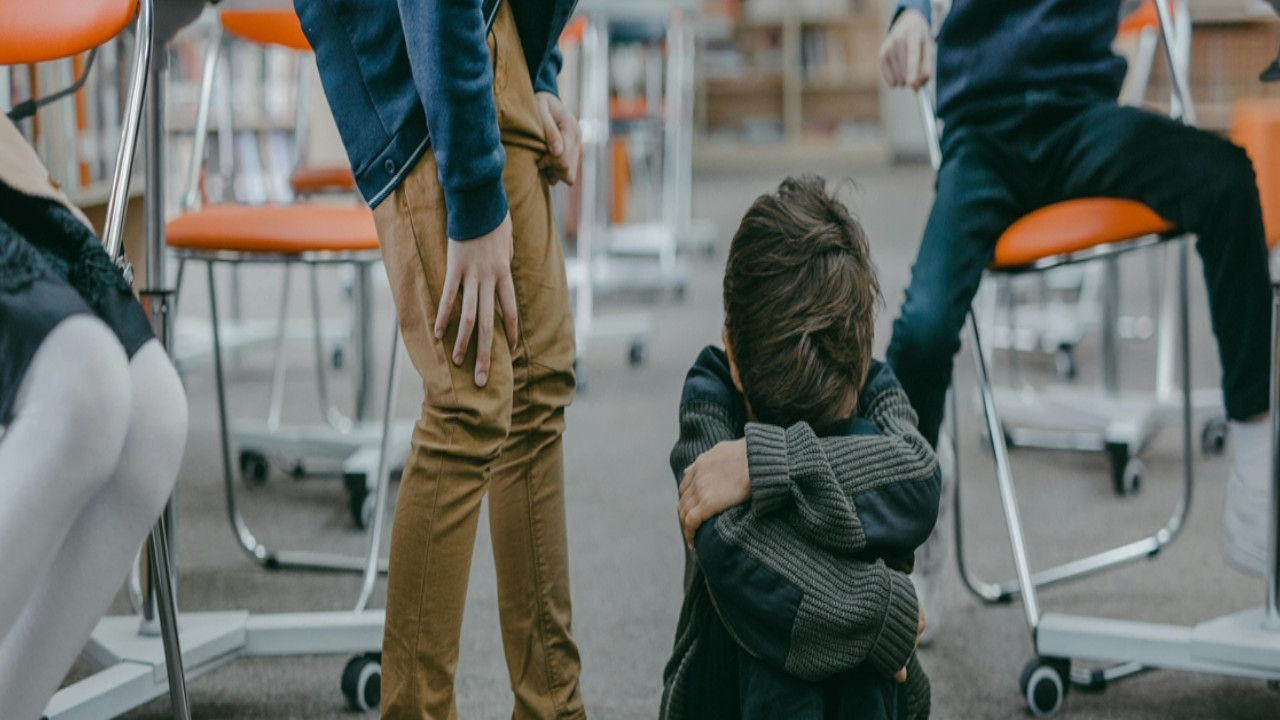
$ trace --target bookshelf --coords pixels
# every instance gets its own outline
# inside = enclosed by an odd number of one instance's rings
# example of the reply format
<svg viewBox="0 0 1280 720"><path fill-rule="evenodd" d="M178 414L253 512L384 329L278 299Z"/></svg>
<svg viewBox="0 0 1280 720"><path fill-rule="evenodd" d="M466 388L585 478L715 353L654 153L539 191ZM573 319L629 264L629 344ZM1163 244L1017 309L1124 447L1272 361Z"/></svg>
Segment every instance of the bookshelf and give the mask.
<svg viewBox="0 0 1280 720"><path fill-rule="evenodd" d="M877 55L883 29L881 5L873 0L708 0L703 7L704 22L700 25L696 107L697 143L693 151L696 166L733 168L790 159L800 161L885 162L889 154L880 129L880 86Z"/></svg>

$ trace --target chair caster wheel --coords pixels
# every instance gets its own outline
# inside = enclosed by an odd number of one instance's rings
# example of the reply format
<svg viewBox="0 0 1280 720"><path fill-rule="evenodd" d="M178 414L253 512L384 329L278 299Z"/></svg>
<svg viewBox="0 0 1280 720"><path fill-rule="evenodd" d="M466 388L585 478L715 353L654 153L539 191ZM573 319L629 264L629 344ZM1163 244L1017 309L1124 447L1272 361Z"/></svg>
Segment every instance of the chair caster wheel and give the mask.
<svg viewBox="0 0 1280 720"><path fill-rule="evenodd" d="M376 496L370 493L367 486L367 477L362 473L346 473L343 479L348 493L349 507L353 523L360 530L366 529L372 521L375 500Z"/></svg>
<svg viewBox="0 0 1280 720"><path fill-rule="evenodd" d="M340 683L342 692L352 710L359 711L368 711L377 709L380 705L381 693L381 654L371 653L351 659L344 668Z"/></svg>
<svg viewBox="0 0 1280 720"><path fill-rule="evenodd" d="M646 347L644 343L639 341L635 341L630 345L628 359L630 366L634 368L643 365L646 359Z"/></svg>
<svg viewBox="0 0 1280 720"><path fill-rule="evenodd" d="M1077 377L1078 371L1078 367L1073 346L1066 344L1061 344L1054 352L1053 359L1055 371L1058 376L1066 380L1073 380Z"/></svg>
<svg viewBox="0 0 1280 720"><path fill-rule="evenodd" d="M678 302L683 302L687 296L687 286L683 283L677 283L673 289L674 299Z"/></svg>
<svg viewBox="0 0 1280 720"><path fill-rule="evenodd" d="M1069 685L1066 680L1069 673L1069 661L1063 660L1037 657L1032 659L1025 665L1020 678L1020 686L1029 710L1035 717L1050 717L1061 708Z"/></svg>
<svg viewBox="0 0 1280 720"><path fill-rule="evenodd" d="M331 358L331 365L336 370L341 370L345 364L345 351L343 345L336 345L332 351Z"/></svg>
<svg viewBox="0 0 1280 720"><path fill-rule="evenodd" d="M270 462L264 454L255 450L242 450L239 456L239 466L242 479L248 488L257 489L266 485L270 474Z"/></svg>
<svg viewBox="0 0 1280 720"><path fill-rule="evenodd" d="M1137 456L1131 456L1128 445L1117 443L1107 445L1114 490L1117 495L1124 496L1134 495L1140 490L1142 478L1145 473L1145 465Z"/></svg>
<svg viewBox="0 0 1280 720"><path fill-rule="evenodd" d="M1224 453L1228 434L1228 424L1224 418L1215 418L1206 422L1202 430L1201 443L1202 453L1207 456L1218 456Z"/></svg>

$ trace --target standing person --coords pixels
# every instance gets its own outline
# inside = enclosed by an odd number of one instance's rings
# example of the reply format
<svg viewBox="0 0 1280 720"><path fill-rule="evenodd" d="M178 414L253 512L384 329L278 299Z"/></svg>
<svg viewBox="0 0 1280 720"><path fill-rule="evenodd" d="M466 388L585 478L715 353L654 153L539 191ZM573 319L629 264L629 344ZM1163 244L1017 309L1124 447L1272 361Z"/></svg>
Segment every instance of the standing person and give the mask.
<svg viewBox="0 0 1280 720"><path fill-rule="evenodd" d="M919 414L921 434L936 446L952 365L966 313L1001 233L1021 216L1055 202L1092 195L1140 201L1182 230L1195 234L1204 269L1212 321L1223 371L1222 386L1234 447L1223 518L1222 550L1229 565L1262 576L1266 554L1269 471L1268 407L1270 318L1268 261L1258 193L1252 166L1244 151L1223 139L1160 115L1116 104L1127 64L1111 50L1119 24L1120 0L955 0L937 38L938 110L944 129L935 200L886 357ZM889 85L921 88L931 75L936 46L930 34L930 0L901 0L881 52L881 68ZM921 592L931 629L939 627L938 581L926 572ZM922 570L940 569L937 531L921 559Z"/></svg>
<svg viewBox="0 0 1280 720"><path fill-rule="evenodd" d="M382 717L444 720L457 717L453 686L468 576L482 498L488 493L503 640L517 718L584 718L578 649L572 637L562 458L563 415L575 392L573 326L563 260L550 202L549 183L574 182L580 147L578 124L556 96L557 39L572 10L573 0L400 0L396 3L353 0L294 0L302 26L315 51L321 79L363 196L372 207L407 350L424 383L426 399L406 463L394 520L383 653Z"/></svg>

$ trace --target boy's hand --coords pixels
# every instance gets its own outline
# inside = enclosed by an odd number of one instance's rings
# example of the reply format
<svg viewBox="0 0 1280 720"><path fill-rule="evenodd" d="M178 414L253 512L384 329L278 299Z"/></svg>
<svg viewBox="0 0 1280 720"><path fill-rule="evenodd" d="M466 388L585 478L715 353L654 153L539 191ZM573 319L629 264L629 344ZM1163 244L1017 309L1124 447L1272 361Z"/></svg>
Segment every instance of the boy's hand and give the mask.
<svg viewBox="0 0 1280 720"><path fill-rule="evenodd" d="M437 340L443 339L460 291L462 295L461 316L452 358L455 365L461 366L469 349L473 334L478 325L477 352L474 380L477 387L484 387L488 379L495 318L495 297L503 316L506 338L511 348L515 348L518 335L518 312L514 287L510 271L513 247L511 218L509 212L497 228L486 235L461 242L452 239L448 242L445 286L441 295L434 331Z"/></svg>
<svg viewBox="0 0 1280 720"><path fill-rule="evenodd" d="M701 455L685 471L679 490L678 512L687 545L692 549L696 531L705 520L747 501L750 497L751 491L746 443L744 439L721 442Z"/></svg>
<svg viewBox="0 0 1280 720"><path fill-rule="evenodd" d="M920 638L926 626L926 619L922 603L918 599L918 609L919 607L917 634L914 647L918 648ZM895 673L894 678L898 683L904 683L907 678L907 669L905 665L904 667Z"/></svg>
<svg viewBox="0 0 1280 720"><path fill-rule="evenodd" d="M579 164L581 149L581 133L577 120L556 95L548 92L537 92L535 96L536 105L544 126L545 139L550 153L539 160L538 165L541 173L548 183L553 185L561 181L574 185Z"/></svg>
<svg viewBox="0 0 1280 720"><path fill-rule="evenodd" d="M916 91L928 82L933 71L935 52L934 42L931 36L928 21L918 10L907 8L902 11L892 25L880 49L880 64L884 80L892 87L909 86Z"/></svg>

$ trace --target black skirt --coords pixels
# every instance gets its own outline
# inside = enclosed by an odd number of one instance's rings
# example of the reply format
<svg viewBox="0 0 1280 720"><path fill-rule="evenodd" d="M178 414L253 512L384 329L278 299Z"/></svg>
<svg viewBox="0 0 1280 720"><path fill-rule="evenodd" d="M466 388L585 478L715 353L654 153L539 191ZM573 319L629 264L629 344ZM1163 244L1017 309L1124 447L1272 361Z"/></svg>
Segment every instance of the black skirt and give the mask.
<svg viewBox="0 0 1280 720"><path fill-rule="evenodd" d="M120 271L111 262L96 235L58 202L26 195L0 182L0 425L7 422L23 376L41 343L60 322L74 315L85 314L98 317L112 329L130 358L154 336L146 316Z"/></svg>

